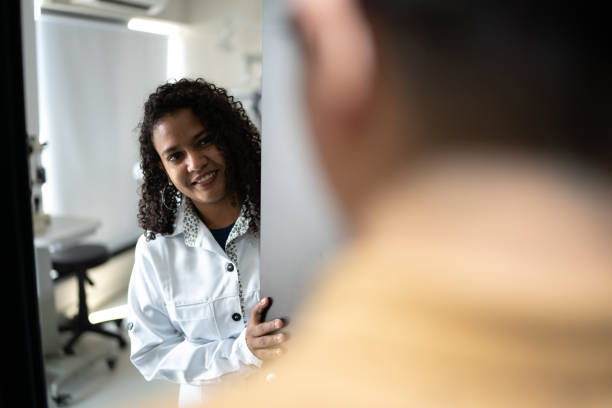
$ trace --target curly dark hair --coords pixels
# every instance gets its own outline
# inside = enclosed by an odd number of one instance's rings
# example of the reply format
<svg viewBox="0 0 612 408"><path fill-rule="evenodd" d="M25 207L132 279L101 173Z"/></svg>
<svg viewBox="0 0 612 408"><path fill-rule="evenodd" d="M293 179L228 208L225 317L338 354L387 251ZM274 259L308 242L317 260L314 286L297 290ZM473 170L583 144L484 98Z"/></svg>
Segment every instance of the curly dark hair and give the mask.
<svg viewBox="0 0 612 408"><path fill-rule="evenodd" d="M152 137L154 128L162 117L188 107L200 121L213 143L221 152L226 162L227 191L234 195L238 204L245 207L247 217L258 222L254 223L256 229L260 219L261 143L259 132L248 117L241 103L228 94L226 90L199 78L194 80L190 79L182 79L176 82L161 85L148 98L144 105L144 115L139 127L140 131L139 138L143 182L140 189L138 220L140 227L144 229L147 240L155 239L157 233L168 234L173 231L177 211L183 197L176 187L169 183L169 178L158 165L160 158L154 147Z"/></svg>

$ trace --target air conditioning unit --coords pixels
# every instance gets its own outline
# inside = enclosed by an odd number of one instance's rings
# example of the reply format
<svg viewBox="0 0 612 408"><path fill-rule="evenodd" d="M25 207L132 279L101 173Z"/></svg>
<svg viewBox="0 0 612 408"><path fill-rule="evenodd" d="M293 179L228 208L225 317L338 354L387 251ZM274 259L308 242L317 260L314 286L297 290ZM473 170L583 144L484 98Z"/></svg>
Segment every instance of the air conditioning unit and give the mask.
<svg viewBox="0 0 612 408"><path fill-rule="evenodd" d="M144 16L153 16L161 12L166 6L169 0L41 0L41 10L64 14L70 14L79 16L107 18L126 20L133 17Z"/></svg>

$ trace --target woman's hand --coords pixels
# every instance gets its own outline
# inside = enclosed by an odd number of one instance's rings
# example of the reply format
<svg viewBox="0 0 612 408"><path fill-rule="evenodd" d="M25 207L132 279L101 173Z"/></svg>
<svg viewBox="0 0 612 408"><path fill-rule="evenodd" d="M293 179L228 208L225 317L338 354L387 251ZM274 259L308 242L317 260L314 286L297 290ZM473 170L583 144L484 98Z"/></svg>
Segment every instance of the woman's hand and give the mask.
<svg viewBox="0 0 612 408"><path fill-rule="evenodd" d="M247 345L253 354L261 360L265 360L276 357L282 354L285 350L279 346L286 341L287 337L285 333L273 333L284 327L284 322L280 319L275 319L271 321L262 322L263 317L266 310L270 304L270 299L267 297L258 302L252 311L251 318L247 327L246 336Z"/></svg>

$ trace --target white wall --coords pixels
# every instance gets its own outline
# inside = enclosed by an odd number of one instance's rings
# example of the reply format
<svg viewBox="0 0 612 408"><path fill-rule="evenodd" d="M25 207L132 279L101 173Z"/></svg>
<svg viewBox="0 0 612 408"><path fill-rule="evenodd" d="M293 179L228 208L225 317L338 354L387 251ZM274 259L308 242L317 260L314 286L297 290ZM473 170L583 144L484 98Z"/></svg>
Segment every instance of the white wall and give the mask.
<svg viewBox="0 0 612 408"><path fill-rule="evenodd" d="M230 89L253 89L260 88L260 67L253 64L250 73L247 64L247 58L262 55L262 0L174 0L169 2L167 8L155 18L179 23L180 29L179 34L183 56L181 62L183 66L182 75L188 77L202 77L220 86Z"/></svg>
<svg viewBox="0 0 612 408"><path fill-rule="evenodd" d="M269 317L292 315L297 309L315 281L317 268L340 242L343 234L342 222L316 157L309 135L303 114L300 58L287 23L286 12L287 2L278 0L265 0L263 33L264 49L263 97L262 176L262 219L261 250L262 296L271 296L275 300Z"/></svg>
<svg viewBox="0 0 612 408"><path fill-rule="evenodd" d="M226 89L241 101L256 126L260 127L260 121L253 110L254 92L261 90L262 19L262 0L230 0L216 1L182 0L186 2L187 20L188 25L183 35L185 54L185 77L202 77Z"/></svg>
<svg viewBox="0 0 612 408"><path fill-rule="evenodd" d="M154 17L161 20L177 23L178 27L176 34L169 36L169 79L176 79L184 77L193 78L201 77L226 89L242 102L255 125L260 127L260 120L254 111L257 97L261 90L262 18L262 0L171 0L163 12Z"/></svg>
<svg viewBox="0 0 612 408"><path fill-rule="evenodd" d="M258 0L231 0L217 1L183 0L187 18L183 36L185 51L185 75L189 77L201 76L210 81L226 88L257 88L261 85L257 76L249 76L246 70L246 58L249 54L254 55L261 55L262 45L262 2Z"/></svg>

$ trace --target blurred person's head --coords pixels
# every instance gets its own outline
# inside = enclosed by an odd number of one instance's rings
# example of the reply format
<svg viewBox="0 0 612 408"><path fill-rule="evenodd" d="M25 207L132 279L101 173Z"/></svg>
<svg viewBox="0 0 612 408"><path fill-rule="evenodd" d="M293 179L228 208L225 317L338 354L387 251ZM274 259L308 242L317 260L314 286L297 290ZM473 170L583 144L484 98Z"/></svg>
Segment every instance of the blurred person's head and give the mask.
<svg viewBox="0 0 612 408"><path fill-rule="evenodd" d="M581 3L557 3L494 1L461 2L438 0L309 0L298 2L294 8L294 20L303 47L306 65L306 93L312 128L324 167L344 209L353 217L391 181L402 167L415 166L441 153L458 152L509 152L556 157L607 172L612 168L612 127L609 121L612 58L607 41L608 26L599 8Z"/></svg>
<svg viewBox="0 0 612 408"><path fill-rule="evenodd" d="M161 85L150 95L145 103L139 138L143 180L138 218L140 226L145 230L148 238L153 239L157 233L172 233L177 211L182 199L187 196L199 208L215 201L229 197L235 205L245 206L246 215L258 219L260 208L260 134L249 119L242 105L223 89L201 79L182 79L176 82ZM166 144L177 145L176 135L185 133L189 144L197 145L202 157L197 166L203 165L203 160L211 161L214 165L205 168L219 169L221 173L214 176L219 182L219 188L212 192L193 185L193 179L199 175L200 170L189 168L176 158L174 153L162 154L160 144L154 141L162 136L170 136ZM214 151L209 155L208 150Z"/></svg>
<svg viewBox="0 0 612 408"><path fill-rule="evenodd" d="M373 298L383 303L395 289L397 297L368 322L402 310L389 326L404 328L393 336L388 327L379 329L386 345L394 344L386 358L377 353L370 364L398 368L398 388L419 382L407 379L416 360L434 356L417 348L409 350L407 345L416 335L431 334L424 346L444 344L444 358L427 360L417 378L426 370L447 376L441 390L464 387L467 402L491 394L497 406L524 406L512 397L500 398L489 385L496 381L549 387L523 393L528 400L541 391L548 399L564 399L568 390L580 405L609 389L610 321L611 217L612 133L610 114L612 53L607 43L609 27L598 7L561 1L551 5L540 2L413 0L304 0L295 5L293 18L304 51L306 96L312 131L327 176L359 234L354 243L355 261L349 268L358 284L345 274L341 285L365 287L363 278L373 274L382 287L361 298L369 309ZM430 329L444 323L437 311L469 310L469 317L443 334ZM447 357L460 354L460 343L478 352L462 361ZM430 286L430 298L418 305L409 302L425 294L423 282ZM406 313L426 311L431 304L436 312L414 319ZM468 372L478 366L493 363L481 376ZM499 356L475 356L484 350L497 350ZM486 332L482 343L468 336ZM349 344L357 336L346 336L341 344ZM337 297L340 306L346 297Z"/></svg>

